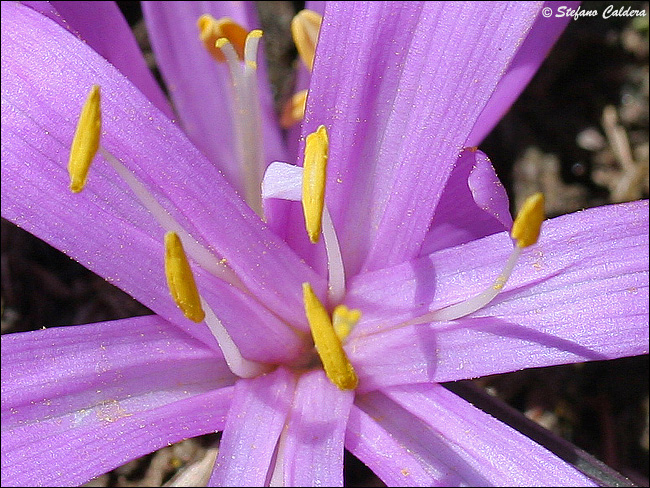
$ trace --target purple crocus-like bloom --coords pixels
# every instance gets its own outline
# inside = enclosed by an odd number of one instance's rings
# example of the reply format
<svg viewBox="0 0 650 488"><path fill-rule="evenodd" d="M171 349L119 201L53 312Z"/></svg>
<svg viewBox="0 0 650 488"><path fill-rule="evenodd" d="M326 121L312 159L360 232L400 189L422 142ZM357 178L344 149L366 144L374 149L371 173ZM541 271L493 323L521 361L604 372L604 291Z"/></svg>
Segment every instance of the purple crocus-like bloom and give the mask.
<svg viewBox="0 0 650 488"><path fill-rule="evenodd" d="M156 87L131 58L140 59L113 4L101 4L102 13L83 12L68 3L26 6L2 2L2 216L47 241L150 307L156 315L9 335L2 338L2 485L75 485L170 443L210 432L223 431L211 486L341 486L344 447L364 462L389 486L509 485L590 485L594 482L549 451L445 389L439 383L534 367L628 356L648 353L648 201L607 206L545 221L538 243L523 249L517 263L508 261L513 248L507 198L486 156L473 149L520 92L563 27L557 20L538 17L542 3L333 2L325 7L302 136L326 129L328 161L323 233L333 231L341 255L337 259L327 236L315 245L308 240L301 205L291 201L299 167L277 164L266 173L263 221L233 188L245 194L228 117L231 110L220 98L229 88L210 81L223 79L195 36L196 4L144 5L162 71L168 79L186 133L168 117L172 113ZM82 193L70 194L66 164L81 105L92 85L102 87L102 144ZM337 340L359 383L341 386L321 365L329 355L313 348L310 300L322 303L327 316L340 304L362 313ZM188 320L171 297L166 280L164 235L176 230L187 249L206 319ZM293 161L265 104L267 86L260 85L263 161ZM97 24L117 29L110 42L90 36ZM491 286L506 262L513 266L506 286ZM501 292L475 305L487 288ZM249 28L249 20L231 15Z"/></svg>

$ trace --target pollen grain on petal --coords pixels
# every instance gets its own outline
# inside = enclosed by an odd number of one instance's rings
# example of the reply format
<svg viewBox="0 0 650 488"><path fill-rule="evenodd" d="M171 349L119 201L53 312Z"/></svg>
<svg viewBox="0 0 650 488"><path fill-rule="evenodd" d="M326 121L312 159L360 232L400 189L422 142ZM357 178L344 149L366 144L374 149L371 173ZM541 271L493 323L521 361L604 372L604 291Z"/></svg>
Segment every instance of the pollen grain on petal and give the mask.
<svg viewBox="0 0 650 488"><path fill-rule="evenodd" d="M538 192L526 199L513 224L511 232L511 237L517 241L517 246L521 248L529 247L537 242L539 236L542 223L545 219L544 204L544 195Z"/></svg>
<svg viewBox="0 0 650 488"><path fill-rule="evenodd" d="M302 202L307 232L312 243L318 242L321 233L324 202L325 194L326 172L328 157L328 137L326 127L322 125L315 131L306 137L302 197Z"/></svg>
<svg viewBox="0 0 650 488"><path fill-rule="evenodd" d="M197 323L203 321L205 317L195 280L180 239L176 233L170 231L165 234L165 270L168 286L175 302L187 318Z"/></svg>
<svg viewBox="0 0 650 488"><path fill-rule="evenodd" d="M322 20L322 16L316 12L308 9L305 9L296 14L291 23L291 30L295 45L302 60L306 67L311 71L313 67L315 52Z"/></svg>
<svg viewBox="0 0 650 488"><path fill-rule="evenodd" d="M358 384L358 377L343 348L340 340L335 331L327 311L314 292L309 283L303 283L303 295L305 311L316 349L320 357L326 374L332 383L342 390L348 390L355 389Z"/></svg>
<svg viewBox="0 0 650 488"><path fill-rule="evenodd" d="M98 150L101 131L101 104L100 87L97 85L93 85L82 109L71 146L68 165L68 169L70 180L70 190L75 193L82 191L86 183L88 172L91 164Z"/></svg>
<svg viewBox="0 0 650 488"><path fill-rule="evenodd" d="M199 36L205 47L214 59L219 62L226 62L226 58L216 44L218 39L223 38L227 39L233 46L240 60L244 60L244 50L246 39L249 33L244 27L227 17L216 19L212 16L208 14L203 14L197 21L197 26L199 30Z"/></svg>

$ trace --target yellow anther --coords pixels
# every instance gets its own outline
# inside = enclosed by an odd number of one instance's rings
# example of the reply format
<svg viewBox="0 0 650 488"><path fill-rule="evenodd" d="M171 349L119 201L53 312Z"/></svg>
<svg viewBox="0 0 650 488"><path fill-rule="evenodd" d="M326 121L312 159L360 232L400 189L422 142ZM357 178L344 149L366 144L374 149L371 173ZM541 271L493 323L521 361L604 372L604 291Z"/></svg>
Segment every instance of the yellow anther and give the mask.
<svg viewBox="0 0 650 488"><path fill-rule="evenodd" d="M280 118L280 123L281 127L286 129L301 121L304 117L308 90L304 89L294 94L290 100L286 103Z"/></svg>
<svg viewBox="0 0 650 488"><path fill-rule="evenodd" d="M99 143L101 130L101 110L100 87L94 84L83 106L71 147L68 166L68 170L70 179L70 188L72 192L77 193L81 191L85 186L89 169L99 147Z"/></svg>
<svg viewBox="0 0 650 488"><path fill-rule="evenodd" d="M291 23L291 29L293 38L299 54L306 67L311 71L313 67L315 52L322 20L322 16L314 11L304 9L295 16Z"/></svg>
<svg viewBox="0 0 650 488"><path fill-rule="evenodd" d="M321 231L325 193L326 171L328 156L328 137L326 127L322 125L315 131L306 137L302 194L302 202L307 232L312 243L318 242Z"/></svg>
<svg viewBox="0 0 650 488"><path fill-rule="evenodd" d="M340 340L344 340L349 334L361 317L361 311L357 309L349 309L346 305L340 304L334 310L332 316L332 320L335 333Z"/></svg>
<svg viewBox="0 0 650 488"><path fill-rule="evenodd" d="M220 49L224 46L230 42L227 38L223 37L219 38L215 41L215 46L216 48Z"/></svg>
<svg viewBox="0 0 650 488"><path fill-rule="evenodd" d="M208 14L204 14L198 19L197 24L199 31L199 36L205 47L214 59L219 62L226 62L226 58L216 44L219 38L226 38L233 46L240 60L244 60L244 49L248 31L243 27L229 18L225 17L218 20Z"/></svg>
<svg viewBox="0 0 650 488"><path fill-rule="evenodd" d="M165 235L165 270L168 286L175 302L187 318L197 323L203 321L205 314L201 305L196 283L180 239L175 232L167 232Z"/></svg>
<svg viewBox="0 0 650 488"><path fill-rule="evenodd" d="M327 311L313 291L309 283L303 283L303 296L306 315L309 323L316 349L321 359L326 374L332 383L342 390L348 390L355 389L358 384L358 378L343 348L340 340L335 331Z"/></svg>
<svg viewBox="0 0 650 488"><path fill-rule="evenodd" d="M511 237L516 240L518 248L524 248L532 245L536 243L538 239L542 222L545 220L544 205L544 197L542 193L536 193L526 199L513 224L511 232Z"/></svg>

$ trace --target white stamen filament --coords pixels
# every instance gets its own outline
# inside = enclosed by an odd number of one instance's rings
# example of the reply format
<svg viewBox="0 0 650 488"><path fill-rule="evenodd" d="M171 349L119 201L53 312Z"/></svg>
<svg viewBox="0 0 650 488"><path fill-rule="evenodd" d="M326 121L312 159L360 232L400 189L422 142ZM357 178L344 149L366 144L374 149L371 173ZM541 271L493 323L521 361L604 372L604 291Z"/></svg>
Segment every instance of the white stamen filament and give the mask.
<svg viewBox="0 0 650 488"><path fill-rule="evenodd" d="M201 296L201 304L205 313L205 318L204 320L217 340L229 369L236 375L243 378L250 378L258 376L269 371L271 366L248 360L244 358L225 328L214 312L204 299Z"/></svg>
<svg viewBox="0 0 650 488"><path fill-rule="evenodd" d="M445 307L408 321L400 326L404 326L428 323L435 321L451 321L468 315L484 307L489 303L500 293L511 274L516 264L521 253L522 247L515 246L506 263L501 273L495 280L492 285L477 295L465 301Z"/></svg>
<svg viewBox="0 0 650 488"><path fill-rule="evenodd" d="M322 230L327 257L328 265L328 297L330 304L340 304L344 298L345 292L345 274L342 256L340 246L330 214L326 205L323 210L322 225Z"/></svg>
<svg viewBox="0 0 650 488"><path fill-rule="evenodd" d="M233 122L240 170L240 181L245 193L245 200L258 215L263 216L261 193L260 188L263 171L262 127L257 84L257 67L256 58L260 36L253 33L260 31L253 31L247 37L244 50L244 63L242 64L230 42L217 43L225 57L230 72L233 91Z"/></svg>
<svg viewBox="0 0 650 488"><path fill-rule="evenodd" d="M200 266L215 276L242 290L247 291L244 286L232 270L222 263L219 258L206 249L191 236L156 200L146 188L120 161L100 145L99 150L104 158L116 171L132 190L143 205L166 231L176 232L181 240L188 255ZM204 321L217 340L226 361L231 371L237 376L248 378L257 376L268 371L270 366L245 359L240 352L225 328L214 312L204 299L199 295L202 307L205 313Z"/></svg>
<svg viewBox="0 0 650 488"><path fill-rule="evenodd" d="M244 288L240 280L232 270L222 263L221 257L217 256L205 248L184 229L156 200L140 181L114 156L100 144L99 151L107 162L113 167L118 174L128 185L142 204L153 216L165 231L172 231L177 233L183 244L188 255L204 269L216 277L233 285L240 289Z"/></svg>
<svg viewBox="0 0 650 488"><path fill-rule="evenodd" d="M328 264L328 299L330 306L341 303L345 294L345 271L339 241L329 212L326 204L323 209L322 224L322 229ZM303 168L298 166L282 162L273 162L267 167L262 186L262 192L263 198L277 198L292 201L302 201L302 190Z"/></svg>

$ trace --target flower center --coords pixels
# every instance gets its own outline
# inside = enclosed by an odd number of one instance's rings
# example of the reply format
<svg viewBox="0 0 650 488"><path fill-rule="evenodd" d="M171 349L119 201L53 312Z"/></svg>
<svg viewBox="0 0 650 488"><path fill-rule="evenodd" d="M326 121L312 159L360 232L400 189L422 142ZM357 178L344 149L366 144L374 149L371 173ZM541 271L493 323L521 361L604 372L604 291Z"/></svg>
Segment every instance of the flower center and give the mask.
<svg viewBox="0 0 650 488"><path fill-rule="evenodd" d="M257 29L249 32L229 18L216 19L206 13L197 20L200 38L208 51L217 62L226 64L230 74L233 112L233 122L240 173L238 187L244 189L244 198L249 205L258 215L263 216L260 187L265 166L263 158L261 111L257 83L257 53L262 31Z"/></svg>
<svg viewBox="0 0 650 488"><path fill-rule="evenodd" d="M312 243L317 243L322 232L328 261L328 308L321 302L309 283L303 283L303 299L306 318L310 328L316 352L329 379L342 390L356 389L358 378L341 344L361 317L360 310L349 310L342 302L345 295L345 272L337 235L325 202L325 190L329 143L326 127L321 126L306 138L304 165L300 167L278 162L272 163L267 170L262 183L262 198L282 198L302 202L306 230ZM274 366L245 359L221 321L198 291L187 254L198 264L213 275L248 294L252 295L223 258L205 248L184 229L156 200L132 173L100 144L101 126L101 103L100 88L94 85L83 107L71 147L68 168L71 192L82 192L88 178L89 167L98 151L111 165L165 230L165 272L170 292L175 302L187 318L197 323L204 321L218 341L226 361L233 373L241 377L254 377L269 371ZM539 192L528 199L516 218L511 233L516 244L501 273L489 288L468 300L430 312L397 326L452 320L468 315L487 305L502 290L512 271L523 248L531 246L537 242L544 217L544 197Z"/></svg>
<svg viewBox="0 0 650 488"><path fill-rule="evenodd" d="M315 244L319 241L321 231L323 232L328 259L329 278L328 297L331 303L339 303L343 298L345 291L345 276L339 244L331 218L325 206L325 188L329 143L326 127L321 125L315 132L308 135L306 139L302 179L302 193L301 197L306 229L311 242ZM303 283L303 294L306 314L316 349L329 379L342 390L355 389L358 384L358 378L341 344L361 316L361 312L357 310L350 311L345 305L339 305L334 309L332 320L328 312L314 293L309 283Z"/></svg>
<svg viewBox="0 0 650 488"><path fill-rule="evenodd" d="M165 230L165 274L172 298L186 317L196 323L205 322L217 340L226 361L233 373L241 377L254 377L269 371L273 366L248 360L244 358L225 327L198 290L188 257L215 276L248 294L252 295L223 258L206 249L183 228L156 200L139 180L114 156L100 144L101 126L101 104L100 87L93 86L82 110L71 148L68 169L71 181L70 188L75 193L82 191L88 178L89 167L98 151L128 185L144 207L148 210ZM352 389L356 387L358 380L341 344L360 317L360 311L349 310L344 306L336 307L331 320L325 307L315 294L309 283L304 283L303 288L305 314L310 327L315 348L328 377L341 389ZM310 234L316 243L322 230L328 248L334 246L338 249L338 243L329 214L324 206L325 178L328 146L326 129L322 127L308 138L305 166L309 178L304 178L303 197L305 213L308 217ZM337 288L336 296L344 294L344 279L340 250L337 257L330 260L338 262L339 273L334 273ZM311 364L311 355L304 361L295 363L296 368L300 369Z"/></svg>
<svg viewBox="0 0 650 488"><path fill-rule="evenodd" d="M328 378L341 389L355 389L358 383L357 376L341 344L361 316L360 310L349 310L346 306L341 304L345 294L345 273L339 243L332 220L325 204L326 173L329 147L329 141L326 128L321 125L317 130L306 137L303 168L278 162L272 163L267 170L262 186L263 198L281 198L302 202L306 230L310 240L315 245L323 234L328 263L328 302L335 306L331 319L328 311L314 293L309 283L303 283L303 294L305 311L310 327L315 346Z"/></svg>

